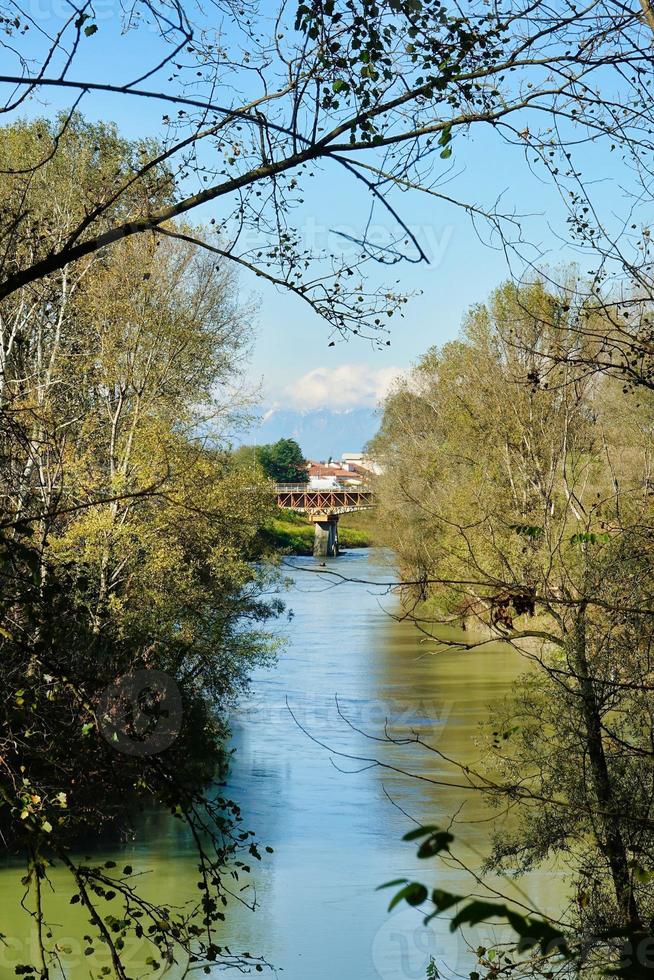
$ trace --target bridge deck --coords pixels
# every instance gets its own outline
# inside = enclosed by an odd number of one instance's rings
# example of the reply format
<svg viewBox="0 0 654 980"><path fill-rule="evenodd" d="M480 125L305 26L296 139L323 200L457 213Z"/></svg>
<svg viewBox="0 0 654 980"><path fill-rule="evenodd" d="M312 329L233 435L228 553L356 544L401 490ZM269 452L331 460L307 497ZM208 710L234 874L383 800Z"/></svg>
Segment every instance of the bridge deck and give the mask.
<svg viewBox="0 0 654 980"><path fill-rule="evenodd" d="M313 514L336 515L375 507L374 495L371 489L367 487L355 487L332 489L312 489L302 484L282 484L275 487L277 503L280 508Z"/></svg>

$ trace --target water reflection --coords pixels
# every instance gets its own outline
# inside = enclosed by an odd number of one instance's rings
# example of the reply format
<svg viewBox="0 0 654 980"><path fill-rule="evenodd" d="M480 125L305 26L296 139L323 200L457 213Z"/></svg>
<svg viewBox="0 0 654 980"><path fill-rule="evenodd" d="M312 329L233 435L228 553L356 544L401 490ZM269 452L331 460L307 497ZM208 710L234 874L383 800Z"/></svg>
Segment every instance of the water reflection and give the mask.
<svg viewBox="0 0 654 980"><path fill-rule="evenodd" d="M291 644L277 673L255 678L256 708L240 719L235 731L238 752L232 782L255 826L264 828L277 853L264 875L269 893L263 903L261 939L276 944L271 954L293 979L347 977L363 980L424 977L430 954L454 972L470 966L466 943L448 933L446 921L433 922L429 931L422 929L420 913L404 908L389 917L386 913L387 895L373 891L379 883L397 877L429 873L401 837L415 821L443 823L456 811L464 823L457 832L460 856L477 866L488 839L487 813L479 798L456 787L408 779L403 770L447 784L462 782L458 773L437 756L416 745L383 744L385 729L398 740L416 730L445 755L473 763L479 761L478 728L524 666L504 646L490 646L468 653L437 649L406 623L397 623L387 612L395 603L384 586L326 580L308 560L297 560L292 604L296 614L291 631ZM390 570L382 556L352 552L333 565L343 576L381 582L388 581ZM438 884L453 890L470 890L471 880L460 870L439 868ZM537 902L552 906L551 876L534 876L528 885ZM392 769L374 766L379 759Z"/></svg>
<svg viewBox="0 0 654 980"><path fill-rule="evenodd" d="M242 804L244 820L274 852L257 866L252 884L260 907L254 915L237 904L229 912L224 940L233 948L264 954L290 980L407 980L423 978L431 955L442 973L465 972L471 967L469 950L462 937L450 935L446 919L435 921L425 931L420 913L405 907L387 915L388 893L374 891L381 882L405 876L429 877L430 869L416 859L414 846L400 841L414 820L444 824L455 811L464 822L457 832L461 858L477 866L488 841L487 811L477 797L449 784L462 782L456 771L437 755L411 744L384 744L385 724L395 739L417 731L446 756L477 762L483 749L477 739L479 724L487 718L490 707L504 696L523 665L505 648L491 645L474 652L438 651L406 623L397 623L388 613L395 601L384 584L392 573L387 554L353 550L325 568L375 584L330 580L310 558L290 561L294 584L288 598L295 615L287 629L289 642L277 668L254 676L252 696L233 717L235 758L225 792ZM137 841L114 858L152 869L149 885L161 895L171 888L180 901L192 892L196 876L190 840L173 821L154 815L146 820ZM555 908L561 896L554 873L533 874L523 885L541 908ZM470 878L458 867L432 870L433 882L456 891L471 890ZM15 913L15 898L4 897L3 908L11 915L8 933L23 942L30 928ZM17 892L17 874L8 869L0 877L3 897ZM62 902L63 916L72 934L80 925ZM440 784L407 778L404 769ZM81 964L74 976L89 976Z"/></svg>

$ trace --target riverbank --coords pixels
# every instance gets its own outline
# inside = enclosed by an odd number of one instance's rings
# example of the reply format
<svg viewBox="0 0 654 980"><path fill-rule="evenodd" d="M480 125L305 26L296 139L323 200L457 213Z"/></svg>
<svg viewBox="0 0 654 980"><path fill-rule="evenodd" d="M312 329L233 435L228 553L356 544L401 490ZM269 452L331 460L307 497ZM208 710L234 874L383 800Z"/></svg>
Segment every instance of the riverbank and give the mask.
<svg viewBox="0 0 654 980"><path fill-rule="evenodd" d="M274 518L267 527L265 532L274 548L295 555L304 556L313 554L314 530L312 523L301 516L287 510L280 519ZM359 514L344 514L339 521L339 544L342 549L374 547L378 542L374 540L372 519L365 511Z"/></svg>
<svg viewBox="0 0 654 980"><path fill-rule="evenodd" d="M446 915L423 927L424 914L403 904L388 912L389 894L377 886L404 875L461 895L482 889L456 862L436 864L418 858L415 844L402 839L415 823L447 826L465 803L465 818L456 826L457 856L476 870L489 847L489 811L482 797L461 790L457 771L446 759L477 762L480 727L509 693L523 662L508 645L486 645L465 653L428 644L410 622L398 622L396 598L387 588L395 576L392 553L373 548L363 551L353 549L326 570L316 559L291 558L284 564L289 586L284 594L292 614L283 630L287 643L275 668L260 666L253 671L249 691L231 713L230 767L215 793L241 807L244 829L253 830L264 846L248 873L239 871L239 890L228 902L220 933L222 945L266 957L286 980L334 980L335 976L360 980L424 980L432 956L443 977L466 976L478 965L474 949L497 938L497 924L479 926L473 935L451 934ZM121 844L99 843L85 852L142 876L144 894L151 899L173 893L180 909L197 903L197 846L189 829L165 811L147 810L136 815L134 831ZM44 889L47 917L62 923L67 944L60 954L70 980L88 980L88 914L80 901L71 905L72 891L62 866L47 868L55 890ZM24 893L24 869L6 863L0 870L0 900L3 904L5 943L0 944L0 976L9 976L29 958L34 921L14 899ZM537 908L554 915L566 902L565 877L540 868L519 881ZM132 935L127 941L131 977L144 974L152 946ZM416 731L443 756L423 751L413 740ZM241 975L214 967L210 980ZM182 980L182 965L165 972L168 980ZM95 973L111 965L102 949ZM388 769L363 764L373 753ZM511 882L490 882L511 892ZM333 753L332 749L352 757L349 762ZM256 897L258 912L248 909Z"/></svg>

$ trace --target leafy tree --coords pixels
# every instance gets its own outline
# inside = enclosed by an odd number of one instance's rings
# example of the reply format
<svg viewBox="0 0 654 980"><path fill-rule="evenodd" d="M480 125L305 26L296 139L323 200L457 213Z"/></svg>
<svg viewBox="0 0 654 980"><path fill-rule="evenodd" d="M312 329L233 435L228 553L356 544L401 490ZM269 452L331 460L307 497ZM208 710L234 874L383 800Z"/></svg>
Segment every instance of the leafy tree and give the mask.
<svg viewBox="0 0 654 980"><path fill-rule="evenodd" d="M219 204L220 241L204 242L217 254L296 295L340 334L362 333L383 344L388 315L403 308L394 288L366 284L360 273L371 263L428 262L427 253L400 213L400 192L418 192L436 205L460 207L528 268L534 257L523 240L523 223L511 201L503 212L495 201L477 201L456 185L456 165L478 151L474 139L479 130L555 184L568 211L564 235L596 258L588 292L612 307L615 336L651 356L642 300L651 300L651 245L646 219L634 218L650 195L648 163L652 153L651 44L654 19L648 0L629 6L609 0L594 0L580 9L567 3L475 2L451 8L435 0L300 2L267 10L222 0L207 8L177 0L132 0L121 10L123 34L109 39L119 46L104 77L86 72L93 50L110 32L109 24L82 4L38 14L14 0L0 26L4 60L0 109L10 126L6 140L28 101L53 91L70 106L59 120L46 123L24 159L4 167L0 229L1 295L6 297L50 274L135 234L193 234L169 225L202 205ZM128 167L107 167L104 181L49 227L44 223L28 250L12 248L15 229L25 221L21 203L33 180L47 179L60 153L66 158L76 110L96 113L99 93L162 113ZM359 247L355 258L307 247L295 212L326 170L362 191L390 228L388 240L380 244L366 215L350 237ZM615 174L624 208L614 221L615 195L599 196L594 179ZM613 288L616 274L632 307L625 322ZM133 44L135 31L147 31L148 45Z"/></svg>
<svg viewBox="0 0 654 980"><path fill-rule="evenodd" d="M306 483L308 479L307 462L303 456L300 446L294 439L282 438L273 444L265 445L256 448L257 459L265 474L271 479L278 483Z"/></svg>
<svg viewBox="0 0 654 980"><path fill-rule="evenodd" d="M0 304L3 361L0 394L0 627L2 711L0 821L4 842L25 859L26 906L37 926L36 961L19 965L23 974L74 976L77 967L61 946L60 892L52 896L48 881L53 865L69 872L73 904L82 907L92 973L127 980L130 947L141 969L178 966L185 972L209 963L241 968L261 961L220 947L217 937L229 887L260 854L234 803L206 791L207 781L225 765L226 710L246 684L252 664L269 662L277 646L266 625L282 610L272 588L275 575L259 563L259 533L271 506L269 495L236 470L220 438L233 412L215 392L233 390L248 341L247 318L236 303L233 277L189 241L128 237L111 250L66 267ZM198 845L199 895L146 898L140 888L140 869L93 865L74 857L80 838L129 828L135 810L154 803L182 822ZM111 194L110 149L121 167L129 169L132 149L110 130L75 122L66 153L56 154L49 172L58 200L53 206L42 170L29 184L24 227L15 228L16 250L36 248L53 208L84 209L84 187ZM22 155L24 143L38 138L40 123L25 125L2 153Z"/></svg>
<svg viewBox="0 0 654 980"><path fill-rule="evenodd" d="M426 634L463 651L495 637L534 666L489 727L489 767L461 767L470 788L518 815L512 827L500 822L488 868L518 873L554 855L564 861L570 872L571 902L563 926L566 942L580 953L578 965L591 972L618 965L627 944L646 940L654 913L651 719L653 715L650 648L654 637L650 473L654 410L651 398L623 394L620 383L571 366L563 340L578 352L579 338L564 296L536 284L527 289L506 285L495 292L488 304L472 309L460 339L427 354L404 386L387 400L382 428L372 448L385 467L376 485L382 514L392 528L404 574L406 611ZM493 913L490 908L457 914L456 923L476 922ZM545 360L550 366L547 388L533 381ZM425 900L429 894L415 884L402 898ZM455 624L464 629L463 638L452 639L440 627ZM435 895L436 911L464 900ZM588 320L601 328L601 312L591 308ZM628 976L648 968L638 959ZM561 354L554 367L548 355Z"/></svg>
<svg viewBox="0 0 654 980"><path fill-rule="evenodd" d="M260 447L253 445L241 445L232 451L231 458L231 462L235 469L244 474L249 474L250 480L266 479L258 459L258 450Z"/></svg>

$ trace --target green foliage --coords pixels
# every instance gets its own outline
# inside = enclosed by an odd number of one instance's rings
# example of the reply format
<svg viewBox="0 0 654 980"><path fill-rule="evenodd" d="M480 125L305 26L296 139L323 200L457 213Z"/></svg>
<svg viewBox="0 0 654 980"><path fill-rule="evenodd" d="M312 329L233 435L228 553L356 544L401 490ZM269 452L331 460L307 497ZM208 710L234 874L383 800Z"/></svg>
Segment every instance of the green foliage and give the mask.
<svg viewBox="0 0 654 980"><path fill-rule="evenodd" d="M538 917L526 915L501 902L475 899L437 889L431 891L420 882L398 879L379 887L385 888L403 885L389 903L389 912L403 901L413 908L430 901L434 909L425 915L425 926L437 915L459 906L455 914L450 916L450 931L455 932L465 927L474 927L494 919L505 922L517 937L516 945L507 956L507 943L489 949L481 945L476 951L480 965L484 967L489 980L496 977L500 964L505 975L528 975L532 967L535 974L549 976L551 971L572 967L576 974L583 970L588 953L585 940L570 935L550 922ZM651 943L651 934L635 932L631 927L612 929L594 937L595 942L616 942L617 962L604 962L597 971L597 975L620 976L628 980L639 980L652 975L646 956L644 960L634 955L634 951L648 949ZM435 962L431 957L427 972L427 978L439 977ZM479 980L481 973L474 971L469 974L472 980ZM424 834L434 834L434 828L424 828ZM532 963L526 955L532 953L536 956ZM453 835L447 834L450 844L454 841ZM418 852L418 857L431 856ZM405 835L406 840L413 835Z"/></svg>
<svg viewBox="0 0 654 980"><path fill-rule="evenodd" d="M303 456L300 446L294 439L282 438L275 443L256 447L256 458L266 476L278 483L308 483L307 462Z"/></svg>
<svg viewBox="0 0 654 980"><path fill-rule="evenodd" d="M570 544L590 544L607 543L610 541L610 537L608 533L583 532L579 532L572 535L570 539Z"/></svg>
<svg viewBox="0 0 654 980"><path fill-rule="evenodd" d="M430 955L430 960L427 969L426 976L426 980L438 980L439 975L434 958Z"/></svg>
<svg viewBox="0 0 654 980"><path fill-rule="evenodd" d="M639 858L652 850L654 782L651 747L654 569L649 461L653 448L653 396L627 397L615 381L586 372L605 329L602 311L591 305L574 307L575 286L558 295L539 282L519 288L509 283L494 292L488 304L472 309L461 338L425 355L410 379L387 399L381 431L371 448L385 468L376 485L380 517L395 535L401 567L411 585L404 590L408 617L416 613L421 630L448 644L440 625L456 623L508 644L535 669L515 685L505 705L496 705L488 728L486 761L474 771L462 766L463 775L495 806L511 810L512 820L498 823L484 871L513 874L559 858L567 863L571 892L564 931L583 971L639 970L623 964L626 943L647 934L654 915L654 888L650 861ZM518 934L522 947L541 950L556 938L549 929L503 903L468 903L463 896L431 892L435 910L457 904L454 926L469 926L498 915ZM475 646L479 638L463 636L455 646ZM582 341L575 327L582 316L588 329ZM565 358L568 349L583 363L573 367ZM410 895L422 895L413 882Z"/></svg>
<svg viewBox="0 0 654 980"><path fill-rule="evenodd" d="M418 851L418 857L422 859L432 857L444 851L448 850L450 845L454 839L452 834L446 831L441 831L438 827L432 826L420 827L407 833L403 839L409 841L425 838L420 845Z"/></svg>
<svg viewBox="0 0 654 980"><path fill-rule="evenodd" d="M133 185L133 176L139 169L145 155L154 155L158 149L150 140L130 141L120 136L114 124L106 123L90 123L75 113L65 126L63 117L30 121L19 121L3 129L0 145L0 167L4 175L0 190L0 240L12 243L11 252L2 260L5 278L25 265L42 260L62 246L73 225L81 224L80 241L91 240L117 220L125 219L147 201L155 208L170 200L174 190L172 175L163 163L151 167L138 187ZM100 215L90 223L87 204L94 201L115 201L114 206L102 207ZM15 235L13 230L19 225L21 234Z"/></svg>
<svg viewBox="0 0 654 980"><path fill-rule="evenodd" d="M295 515L291 512L279 511L283 516L269 522L262 533L264 539L272 548L300 555L307 555L312 554L314 541L314 526L299 515ZM371 538L367 531L343 524L342 519L339 523L339 545L343 548L364 548L371 546Z"/></svg>
<svg viewBox="0 0 654 980"><path fill-rule="evenodd" d="M27 861L23 883L36 910L39 962L21 969L44 977L58 963L58 920L47 902L50 868L65 869L76 889L71 902L85 911L85 956L108 955L112 974L126 980L123 950L130 939L149 955L151 971L183 961L238 966L241 958L214 945L214 929L225 918L226 878L233 884L259 853L234 804L205 788L225 767L226 710L247 686L251 666L272 661L277 644L266 626L283 608L274 595L275 573L261 565L261 531L273 508L268 489L238 468L220 442L231 415L215 398L220 385L235 381L246 336L231 277L185 240L127 239L110 252L63 270L0 306L5 341L0 386L0 633L3 771L0 780L0 827L5 845ZM108 193L132 168L137 147L119 139L111 128L73 121L60 153L36 176L2 183L9 212L22 194L29 205L15 249L38 248L61 229L52 218L54 187L58 206L83 209L87 193ZM70 856L81 838L125 832L135 808L156 805L184 824L198 846L200 900L165 893L148 900L140 892L138 871L79 863ZM0 151L5 163L28 158L36 143L48 147L52 132L37 122L16 127ZM153 177L152 203L167 192Z"/></svg>
<svg viewBox="0 0 654 980"><path fill-rule="evenodd" d="M426 913L425 923L454 906L461 906L450 920L450 931L454 932L464 926L473 926L492 918L504 919L519 936L519 950L523 953L537 946L543 954L557 953L565 957L572 958L565 937L561 931L554 928L550 923L520 914L505 904L474 899L437 889L430 891L426 885L405 879L397 879L379 887L384 888L402 886L393 896L388 907L389 912L403 901L412 906L420 906L430 900L433 906L433 911ZM404 840L426 839L418 849L417 856L422 859L431 858L449 849L454 840L453 834L434 827L421 827L405 835Z"/></svg>
<svg viewBox="0 0 654 980"><path fill-rule="evenodd" d="M389 86L397 82L400 58L403 64L401 72L407 86L415 86L424 100L438 99L457 78L457 94L460 99L474 98L474 87L462 77L477 59L476 42L483 33L484 60L501 56L504 25L486 12L475 18L475 32L471 30L465 18L452 13L440 4L398 0L389 6L389 17L375 0L362 0L356 4L334 2L326 4L299 2L294 26L318 46L320 68L324 79L321 88L321 105L324 110L338 110L356 105L357 113L350 130L350 143L361 141L375 146L387 136L387 120L365 112L387 99ZM440 156L447 159L451 154L452 127L446 125L440 133L438 145L445 147Z"/></svg>

